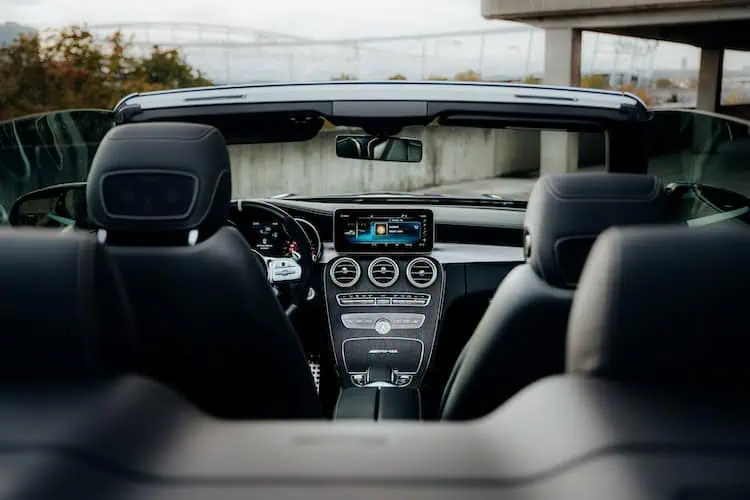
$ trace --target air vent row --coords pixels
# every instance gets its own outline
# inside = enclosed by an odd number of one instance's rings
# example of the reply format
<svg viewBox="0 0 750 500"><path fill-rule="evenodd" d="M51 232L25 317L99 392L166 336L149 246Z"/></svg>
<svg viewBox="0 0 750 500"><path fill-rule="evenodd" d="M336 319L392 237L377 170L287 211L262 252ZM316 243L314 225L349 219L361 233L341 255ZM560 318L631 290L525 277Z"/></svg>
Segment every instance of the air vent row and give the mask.
<svg viewBox="0 0 750 500"><path fill-rule="evenodd" d="M331 265L329 273L331 279L334 284L342 288L348 288L354 286L359 281L361 274L361 269L358 263L350 258L346 257L338 260Z"/></svg>
<svg viewBox="0 0 750 500"><path fill-rule="evenodd" d="M418 288L426 288L432 285L436 281L438 274L437 268L434 262L426 258L420 257L412 260L408 265L406 271L406 276L409 283Z"/></svg>
<svg viewBox="0 0 750 500"><path fill-rule="evenodd" d="M399 275L399 267L395 261L387 257L379 257L372 261L368 269L368 276L370 280L374 285L383 288L391 287L398 279Z"/></svg>

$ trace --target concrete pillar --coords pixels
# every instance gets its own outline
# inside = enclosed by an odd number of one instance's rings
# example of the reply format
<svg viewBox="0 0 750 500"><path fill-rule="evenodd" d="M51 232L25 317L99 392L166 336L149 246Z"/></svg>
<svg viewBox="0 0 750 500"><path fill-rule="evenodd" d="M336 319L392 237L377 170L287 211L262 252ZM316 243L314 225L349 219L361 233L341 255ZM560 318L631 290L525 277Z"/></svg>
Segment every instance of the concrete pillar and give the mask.
<svg viewBox="0 0 750 500"><path fill-rule="evenodd" d="M579 86L581 74L581 45L582 35L581 30L565 28L546 29L545 36L545 60L544 83L548 85ZM540 175L572 172L578 169L578 159L579 139L577 133L554 131L542 131L541 136L540 159Z"/></svg>
<svg viewBox="0 0 750 500"><path fill-rule="evenodd" d="M703 48L701 52L701 57L698 84L697 109L706 111L717 112L719 108L721 95L723 74L724 49L707 49Z"/></svg>

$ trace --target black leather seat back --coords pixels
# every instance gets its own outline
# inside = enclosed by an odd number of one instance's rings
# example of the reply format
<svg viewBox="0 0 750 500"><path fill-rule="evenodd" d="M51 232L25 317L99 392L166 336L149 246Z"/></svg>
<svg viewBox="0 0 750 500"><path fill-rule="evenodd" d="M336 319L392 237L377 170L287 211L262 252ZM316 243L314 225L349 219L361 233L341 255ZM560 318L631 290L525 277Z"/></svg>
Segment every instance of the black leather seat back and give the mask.
<svg viewBox="0 0 750 500"><path fill-rule="evenodd" d="M750 232L743 228L721 227L688 230L683 228L625 228L606 231L596 244L585 267L580 286L571 310L567 354L567 371L605 379L654 385L687 386L709 386L717 390L727 390L746 395L750 377L750 366L748 362L747 301L750 296Z"/></svg>
<svg viewBox="0 0 750 500"><path fill-rule="evenodd" d="M31 230L5 230L0 233L0 367L0 384L10 382L58 382L64 380L86 380L112 376L134 370L137 339L131 310L120 277L105 248L90 238L74 234L61 236L57 231Z"/></svg>
<svg viewBox="0 0 750 500"><path fill-rule="evenodd" d="M610 226L665 223L670 220L666 194L661 182L656 177L632 174L594 173L577 173L541 177L535 186L529 200L525 221L524 250L527 263L517 267L508 274L499 287L477 328L459 357L445 390L441 407L441 415L443 419L466 420L486 415L527 385L546 376L565 372L565 335L570 307L578 277L592 244L599 234Z"/></svg>
<svg viewBox="0 0 750 500"><path fill-rule="evenodd" d="M105 136L93 161L87 189L87 201L91 217L115 255L133 301L143 341L140 357L140 372L168 384L208 413L225 418L314 418L322 415L312 376L299 339L280 306L247 242L235 228L223 226L229 210L231 190L230 163L225 141L214 127L185 123L153 123L117 126Z"/></svg>

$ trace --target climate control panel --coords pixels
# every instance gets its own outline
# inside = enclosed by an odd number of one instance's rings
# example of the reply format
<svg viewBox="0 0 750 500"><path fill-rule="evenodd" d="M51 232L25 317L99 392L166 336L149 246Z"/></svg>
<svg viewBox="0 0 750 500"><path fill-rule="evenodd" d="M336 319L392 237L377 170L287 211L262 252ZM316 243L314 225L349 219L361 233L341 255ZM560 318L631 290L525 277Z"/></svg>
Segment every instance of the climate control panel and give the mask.
<svg viewBox="0 0 750 500"><path fill-rule="evenodd" d="M424 314L408 313L352 313L341 315L341 320L344 326L349 329L363 329L376 330L377 333L386 334L395 329L403 329L407 330L420 329L423 325L426 318Z"/></svg>
<svg viewBox="0 0 750 500"><path fill-rule="evenodd" d="M338 304L343 307L356 306L399 306L404 307L409 306L426 307L431 302L431 295L422 293L384 293L351 293L337 294L336 299Z"/></svg>

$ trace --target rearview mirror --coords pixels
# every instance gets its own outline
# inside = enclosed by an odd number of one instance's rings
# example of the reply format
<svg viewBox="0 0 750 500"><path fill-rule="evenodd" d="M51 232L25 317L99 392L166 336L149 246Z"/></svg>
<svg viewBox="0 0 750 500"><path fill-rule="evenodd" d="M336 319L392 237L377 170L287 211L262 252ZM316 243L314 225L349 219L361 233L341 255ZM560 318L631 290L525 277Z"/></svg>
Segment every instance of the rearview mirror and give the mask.
<svg viewBox="0 0 750 500"><path fill-rule="evenodd" d="M78 182L51 186L24 194L13 203L8 218L10 225L15 226L63 228L85 220L87 216L85 197L86 182Z"/></svg>
<svg viewBox="0 0 750 500"><path fill-rule="evenodd" d="M423 145L420 139L393 137L380 137L365 135L342 135L336 137L336 155L341 158L365 160L396 162L421 162L423 154Z"/></svg>

